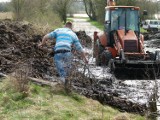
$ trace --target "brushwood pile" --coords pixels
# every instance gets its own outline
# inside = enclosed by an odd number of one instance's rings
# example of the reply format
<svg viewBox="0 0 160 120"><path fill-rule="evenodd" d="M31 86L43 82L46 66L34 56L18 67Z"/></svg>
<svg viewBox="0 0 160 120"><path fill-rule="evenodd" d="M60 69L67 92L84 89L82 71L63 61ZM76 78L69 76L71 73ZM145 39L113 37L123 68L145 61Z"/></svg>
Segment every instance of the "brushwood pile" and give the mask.
<svg viewBox="0 0 160 120"><path fill-rule="evenodd" d="M5 21L0 21L0 72L6 74L13 73L19 67L24 65L28 65L29 69L31 67L32 72L31 76L38 78L36 77L44 78L47 76L52 76L57 74L55 68L53 60L53 57L49 56L50 53L48 52L49 48L51 50L54 45L55 41L50 42L45 46L46 50L38 48L38 45L44 35L41 31L35 28L32 24L15 21L7 20L3 20ZM78 34L84 40L87 38L87 40L89 39L91 43L91 38L87 37L85 37L87 36L85 32L80 31Z"/></svg>

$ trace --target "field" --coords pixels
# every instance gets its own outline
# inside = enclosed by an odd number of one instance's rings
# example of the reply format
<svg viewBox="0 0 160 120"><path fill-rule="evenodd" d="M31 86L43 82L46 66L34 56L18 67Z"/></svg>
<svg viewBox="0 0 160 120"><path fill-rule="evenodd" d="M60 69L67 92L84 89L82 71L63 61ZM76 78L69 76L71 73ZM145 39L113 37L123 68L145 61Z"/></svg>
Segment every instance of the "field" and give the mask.
<svg viewBox="0 0 160 120"><path fill-rule="evenodd" d="M12 19L13 15L12 12L0 12L0 19Z"/></svg>

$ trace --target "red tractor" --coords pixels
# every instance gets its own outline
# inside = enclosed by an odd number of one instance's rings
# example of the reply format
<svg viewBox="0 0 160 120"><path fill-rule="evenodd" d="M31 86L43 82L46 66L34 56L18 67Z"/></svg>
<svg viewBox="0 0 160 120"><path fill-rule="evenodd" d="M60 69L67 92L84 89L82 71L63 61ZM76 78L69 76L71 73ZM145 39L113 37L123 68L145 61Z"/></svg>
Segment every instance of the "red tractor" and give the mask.
<svg viewBox="0 0 160 120"><path fill-rule="evenodd" d="M97 31L94 34L94 56L96 59L96 65L105 65L109 66L111 70L115 73L115 76L120 78L123 79L123 76L127 76L132 77L129 79L136 79L140 77L148 76L147 77L147 79L155 78L155 77L159 76L158 74L160 59L160 54L159 50L154 53L150 52L146 52L144 48L144 38L142 34L140 32L140 17L139 12L140 8L139 7L131 6L115 6L115 4L114 0L108 0L107 2L108 6L104 9L106 10L105 15L105 31L102 35L98 35ZM142 71L144 72L139 72Z"/></svg>

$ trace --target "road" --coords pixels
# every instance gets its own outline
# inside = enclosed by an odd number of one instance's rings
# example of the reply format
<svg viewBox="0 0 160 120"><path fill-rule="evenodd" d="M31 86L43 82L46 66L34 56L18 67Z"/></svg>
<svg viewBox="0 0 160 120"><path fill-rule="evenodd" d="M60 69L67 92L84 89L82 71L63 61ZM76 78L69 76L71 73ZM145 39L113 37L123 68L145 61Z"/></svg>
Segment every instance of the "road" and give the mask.
<svg viewBox="0 0 160 120"><path fill-rule="evenodd" d="M110 73L106 74L105 74L109 69L105 67L106 68L102 67L104 68L95 65L95 58L92 57L93 51L93 47L91 48L84 48L86 52L87 52L91 55L88 57L89 61L89 68L90 72L87 72L86 75L89 74L93 74L91 75L88 76L92 76L94 75L95 78L99 79L110 78L111 76L111 74ZM87 22L87 19L86 18L82 19L84 18L78 19L79 18L74 18L73 21L74 21L73 24L73 30L76 31L85 31L87 35L91 37L93 41L94 30L95 31L99 32L98 33L98 34L102 34L103 32L103 31L99 29L92 25L90 24L92 23Z"/></svg>
<svg viewBox="0 0 160 120"><path fill-rule="evenodd" d="M84 31L85 31L87 35L89 35L92 39L93 37L94 31L96 31L100 33L103 33L103 31L99 29L92 25L88 22L87 21L86 19L82 19L74 18L73 21L74 21L73 24L74 25L73 28L74 26L73 30L76 31L81 31L79 30Z"/></svg>

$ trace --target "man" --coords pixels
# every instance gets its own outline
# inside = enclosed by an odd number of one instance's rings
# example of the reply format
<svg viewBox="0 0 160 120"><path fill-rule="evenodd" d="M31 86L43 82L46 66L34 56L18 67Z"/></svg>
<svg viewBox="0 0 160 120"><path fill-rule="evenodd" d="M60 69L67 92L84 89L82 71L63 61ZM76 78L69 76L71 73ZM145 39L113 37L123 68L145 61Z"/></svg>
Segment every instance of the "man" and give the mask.
<svg viewBox="0 0 160 120"><path fill-rule="evenodd" d="M61 81L65 86L66 87L67 82L68 84L68 80L67 78L72 70L71 71L72 63L72 52L71 54L72 44L75 47L78 52L80 52L84 62L87 63L88 63L88 61L85 56L85 54L76 34L72 31L72 24L71 22L67 22L64 28L59 28L55 30L50 33L46 34L43 38L41 43L37 46L41 47L45 44L47 40L55 38L56 39L56 43L54 49L55 54L54 57L54 61Z"/></svg>

